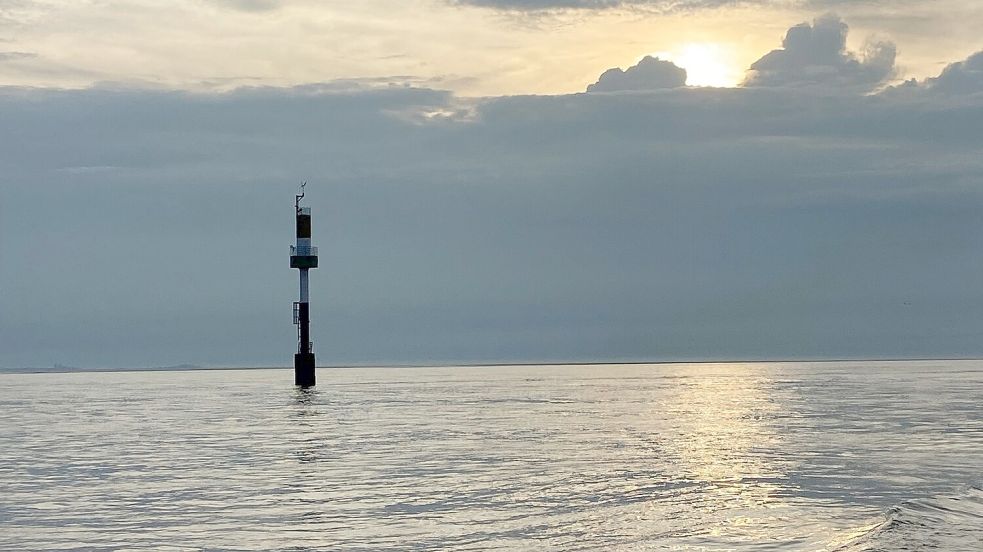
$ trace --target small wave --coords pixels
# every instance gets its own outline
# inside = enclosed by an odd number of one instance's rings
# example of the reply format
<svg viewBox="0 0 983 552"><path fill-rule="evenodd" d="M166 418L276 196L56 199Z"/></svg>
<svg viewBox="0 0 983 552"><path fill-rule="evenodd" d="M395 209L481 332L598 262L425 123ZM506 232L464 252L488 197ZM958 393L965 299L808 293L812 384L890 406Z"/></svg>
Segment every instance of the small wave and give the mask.
<svg viewBox="0 0 983 552"><path fill-rule="evenodd" d="M871 527L860 536L835 549L839 552L882 552L939 550L957 552L983 550L983 486L977 485L958 495L906 501L892 508L889 512L886 520Z"/></svg>

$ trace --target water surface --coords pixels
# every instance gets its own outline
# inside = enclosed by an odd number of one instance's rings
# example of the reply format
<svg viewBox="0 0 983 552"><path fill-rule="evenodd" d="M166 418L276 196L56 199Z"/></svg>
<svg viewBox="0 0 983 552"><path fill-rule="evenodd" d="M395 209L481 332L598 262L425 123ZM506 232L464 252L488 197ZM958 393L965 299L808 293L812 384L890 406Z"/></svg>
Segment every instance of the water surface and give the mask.
<svg viewBox="0 0 983 552"><path fill-rule="evenodd" d="M923 550L977 550L983 540L983 492L974 487L983 479L983 361L884 362L321 369L316 390L294 389L291 370L248 370L0 375L0 550L167 548L178 550Z"/></svg>

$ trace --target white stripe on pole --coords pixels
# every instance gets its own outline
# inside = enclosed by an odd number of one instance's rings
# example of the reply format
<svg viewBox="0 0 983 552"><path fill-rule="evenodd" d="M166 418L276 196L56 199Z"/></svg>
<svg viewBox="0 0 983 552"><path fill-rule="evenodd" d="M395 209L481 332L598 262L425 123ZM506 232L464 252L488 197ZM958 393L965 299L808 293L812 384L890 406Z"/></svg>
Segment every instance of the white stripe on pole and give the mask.
<svg viewBox="0 0 983 552"><path fill-rule="evenodd" d="M300 302L305 303L309 303L309 269L300 269Z"/></svg>

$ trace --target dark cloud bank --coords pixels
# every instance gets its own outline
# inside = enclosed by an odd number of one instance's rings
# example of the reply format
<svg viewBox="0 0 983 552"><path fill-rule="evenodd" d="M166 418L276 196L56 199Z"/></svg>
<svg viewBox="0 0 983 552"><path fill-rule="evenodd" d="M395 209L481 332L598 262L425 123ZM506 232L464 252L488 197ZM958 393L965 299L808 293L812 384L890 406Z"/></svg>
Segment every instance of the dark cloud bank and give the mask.
<svg viewBox="0 0 983 552"><path fill-rule="evenodd" d="M786 38L785 55L768 54L749 88L724 90L677 87L645 92L623 72L630 91L464 101L444 92L413 88L309 87L241 90L223 95L96 89L73 91L5 89L0 98L0 366L46 365L289 364L294 343L289 307L296 295L296 274L287 268L295 184L306 178L323 266L313 276L314 327L319 359L323 363L460 361L697 359L980 356L983 352L983 132L981 54L948 67L939 77L867 95L874 63L845 56L838 38L818 36ZM795 51L800 42L838 55L817 59ZM799 63L834 67L826 72L804 71Z"/></svg>

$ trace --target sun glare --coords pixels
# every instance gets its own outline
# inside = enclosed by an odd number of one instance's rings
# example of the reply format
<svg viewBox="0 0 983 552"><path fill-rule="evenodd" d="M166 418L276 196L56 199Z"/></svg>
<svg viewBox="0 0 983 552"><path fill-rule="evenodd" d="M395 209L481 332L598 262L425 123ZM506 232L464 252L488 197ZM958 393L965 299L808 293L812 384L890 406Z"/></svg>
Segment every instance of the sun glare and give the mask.
<svg viewBox="0 0 983 552"><path fill-rule="evenodd" d="M671 51L654 53L653 55L673 62L687 71L687 85L692 86L719 87L734 87L741 81L741 72L737 67L733 54L730 50L717 43L686 43Z"/></svg>

